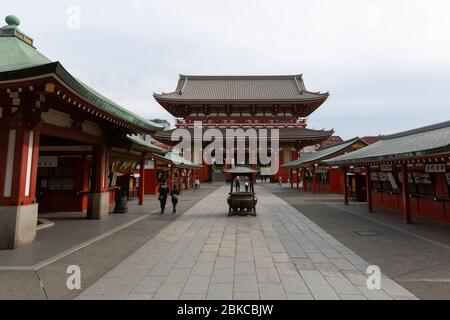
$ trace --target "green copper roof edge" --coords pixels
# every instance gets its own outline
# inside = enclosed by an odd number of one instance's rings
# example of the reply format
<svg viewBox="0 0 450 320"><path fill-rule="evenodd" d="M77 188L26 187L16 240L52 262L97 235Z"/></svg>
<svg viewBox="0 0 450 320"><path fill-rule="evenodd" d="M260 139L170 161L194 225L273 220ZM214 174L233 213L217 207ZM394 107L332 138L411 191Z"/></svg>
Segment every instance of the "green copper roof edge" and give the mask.
<svg viewBox="0 0 450 320"><path fill-rule="evenodd" d="M323 159L341 151L357 143L361 143L367 146L367 144L358 137L350 139L336 145L334 145L321 149L315 151L307 155L306 159L302 158L286 163L281 165L282 168L298 168L312 163L319 162L319 163L328 161ZM332 152L328 154L323 151L328 151L332 149ZM314 154L318 152L321 153L318 157Z"/></svg>
<svg viewBox="0 0 450 320"><path fill-rule="evenodd" d="M401 161L406 160L411 158L432 157L438 157L447 156L450 152L450 145L435 148L431 149L393 154L376 156L364 157L352 159L339 160L337 157L322 161L328 165L340 166L351 165L365 164L374 162L395 161Z"/></svg>
<svg viewBox="0 0 450 320"><path fill-rule="evenodd" d="M136 144L147 148L152 152L158 153L164 155L170 152L170 150L157 146L142 139L134 136L132 135L127 135L126 138L132 142Z"/></svg>
<svg viewBox="0 0 450 320"><path fill-rule="evenodd" d="M43 64L26 68L11 70L0 72L0 81L14 80L22 78L31 77L47 74L54 74L63 82L67 85L77 94L98 108L123 120L148 131L156 131L163 130L164 126L145 119L128 110L102 95L70 74L62 65L59 61L51 62L52 63Z"/></svg>

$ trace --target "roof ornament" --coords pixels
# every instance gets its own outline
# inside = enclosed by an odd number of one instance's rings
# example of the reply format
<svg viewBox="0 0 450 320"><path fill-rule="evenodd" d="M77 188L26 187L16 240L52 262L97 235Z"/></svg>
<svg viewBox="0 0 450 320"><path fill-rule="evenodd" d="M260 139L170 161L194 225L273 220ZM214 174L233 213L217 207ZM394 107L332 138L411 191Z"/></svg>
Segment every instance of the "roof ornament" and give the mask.
<svg viewBox="0 0 450 320"><path fill-rule="evenodd" d="M5 17L5 22L7 23L8 27L13 28L17 28L20 24L20 20L17 16L13 15L9 15Z"/></svg>
<svg viewBox="0 0 450 320"><path fill-rule="evenodd" d="M6 25L0 28L0 37L15 37L21 40L31 46L33 46L33 39L22 32L17 28L20 24L20 20L17 16L11 15L9 15L4 18L7 25Z"/></svg>
<svg viewBox="0 0 450 320"><path fill-rule="evenodd" d="M303 93L303 91L302 88L300 86L299 81L298 83L297 77L294 77L294 80L298 90L299 90L300 95L304 94ZM300 78L301 80L301 76L300 74Z"/></svg>
<svg viewBox="0 0 450 320"><path fill-rule="evenodd" d="M182 95L184 89L187 83L188 79L188 77L186 76L183 78L185 79L182 87L179 92L179 95Z"/></svg>

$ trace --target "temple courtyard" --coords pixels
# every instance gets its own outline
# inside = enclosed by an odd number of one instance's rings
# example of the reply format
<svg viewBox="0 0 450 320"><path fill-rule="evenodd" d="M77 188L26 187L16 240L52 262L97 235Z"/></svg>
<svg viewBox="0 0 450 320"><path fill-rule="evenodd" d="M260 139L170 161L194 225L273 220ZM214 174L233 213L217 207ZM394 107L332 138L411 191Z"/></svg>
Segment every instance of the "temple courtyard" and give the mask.
<svg viewBox="0 0 450 320"><path fill-rule="evenodd" d="M227 216L228 210L226 199L229 187L222 183L202 185L200 192L187 191L182 197L178 215L159 215L156 196L148 196L144 207L131 203L129 215L112 215L104 221L92 221L67 217L49 218L55 222L55 226L40 230L34 243L16 250L0 252L0 298L5 299L281 299L424 299L450 298L450 226L415 217L413 225L404 225L400 214L378 209L373 213L368 213L363 203L352 203L348 206L343 205L341 196L326 194L310 194L285 185L281 187L268 183L255 186L258 198L257 216ZM70 264L81 267L81 290L67 290L66 281L69 276L66 272ZM366 282L370 274L366 273L368 265L378 265L382 272L381 289L368 289Z"/></svg>

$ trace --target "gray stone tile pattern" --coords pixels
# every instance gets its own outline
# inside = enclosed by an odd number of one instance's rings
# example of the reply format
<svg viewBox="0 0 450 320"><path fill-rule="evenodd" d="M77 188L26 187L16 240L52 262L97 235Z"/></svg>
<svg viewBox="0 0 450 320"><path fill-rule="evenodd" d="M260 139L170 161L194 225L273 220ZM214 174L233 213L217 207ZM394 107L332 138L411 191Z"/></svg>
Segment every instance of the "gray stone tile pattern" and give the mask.
<svg viewBox="0 0 450 320"><path fill-rule="evenodd" d="M224 186L207 196L90 287L80 294L77 299L297 299L416 299L416 297L392 280L382 275L381 289L369 290L366 285L367 276L365 272L368 265L363 259L344 246L294 208L264 188L257 187L258 201L258 217L228 217L226 201L228 187Z"/></svg>

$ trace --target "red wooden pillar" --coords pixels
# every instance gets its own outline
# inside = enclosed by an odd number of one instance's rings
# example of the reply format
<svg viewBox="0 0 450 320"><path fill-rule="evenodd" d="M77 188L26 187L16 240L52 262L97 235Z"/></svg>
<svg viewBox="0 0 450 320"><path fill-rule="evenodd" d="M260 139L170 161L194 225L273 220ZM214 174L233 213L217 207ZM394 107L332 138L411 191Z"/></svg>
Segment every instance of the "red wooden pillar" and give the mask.
<svg viewBox="0 0 450 320"><path fill-rule="evenodd" d="M81 209L84 213L87 209L88 203L89 181L90 169L90 165L87 159L87 155L83 153L81 163L81 169L80 171L82 176L81 179Z"/></svg>
<svg viewBox="0 0 450 320"><path fill-rule="evenodd" d="M180 194L182 194L183 186L183 176L185 173L185 169L181 169L180 167L179 180L179 190Z"/></svg>
<svg viewBox="0 0 450 320"><path fill-rule="evenodd" d="M344 197L344 201L345 205L348 205L349 203L349 193L347 179L347 168L345 165L342 170L343 174L343 179Z"/></svg>
<svg viewBox="0 0 450 320"><path fill-rule="evenodd" d="M107 182L107 177L108 155L106 143L101 145L95 146L94 151L94 157L95 159L94 164L95 168L94 183L94 190L96 193L100 193L108 191L107 185L106 180Z"/></svg>
<svg viewBox="0 0 450 320"><path fill-rule="evenodd" d="M403 210L404 222L408 224L412 222L411 215L410 199L409 194L408 173L408 168L406 163L402 163L402 194Z"/></svg>
<svg viewBox="0 0 450 320"><path fill-rule="evenodd" d="M304 168L302 169L303 173L303 187L305 193L307 190L307 185L306 172L306 168Z"/></svg>
<svg viewBox="0 0 450 320"><path fill-rule="evenodd" d="M36 231L38 211L38 206L36 202L36 189L37 173L39 153L39 125L31 126L22 119L11 119L7 121L0 120L0 227L0 249L14 249L34 241L36 235Z"/></svg>
<svg viewBox="0 0 450 320"><path fill-rule="evenodd" d="M141 159L140 164L140 173L139 182L138 199L138 203L139 205L143 205L144 203L144 193L145 175L145 159Z"/></svg>
<svg viewBox="0 0 450 320"><path fill-rule="evenodd" d="M317 191L317 184L316 171L316 167L314 164L312 168L313 182L313 193L316 193Z"/></svg>
<svg viewBox="0 0 450 320"><path fill-rule="evenodd" d="M370 171L370 167L369 165L365 167L366 179L366 186L367 198L368 210L369 212L373 212L372 190L371 186Z"/></svg>
<svg viewBox="0 0 450 320"><path fill-rule="evenodd" d="M290 183L290 187L293 188L293 170L294 169L290 168L289 175Z"/></svg>
<svg viewBox="0 0 450 320"><path fill-rule="evenodd" d="M1 168L2 172L0 175L1 179L0 196L0 205L10 206L18 206L36 203L36 190L37 172L39 152L39 140L40 136L39 131L26 130L20 125L16 125L12 124L8 129L4 130L5 136L1 138L5 143L3 144Z"/></svg>
<svg viewBox="0 0 450 320"><path fill-rule="evenodd" d="M297 168L296 174L297 178L296 183L296 188L299 189L299 182L300 178L301 174L300 176L301 169L299 168Z"/></svg>
<svg viewBox="0 0 450 320"><path fill-rule="evenodd" d="M108 178L107 173L107 169L109 165L109 157L107 145L104 143L99 145L94 146L93 155L93 180L92 189L88 199L88 218L93 219L102 219L108 216L109 210L109 193L107 180Z"/></svg>

